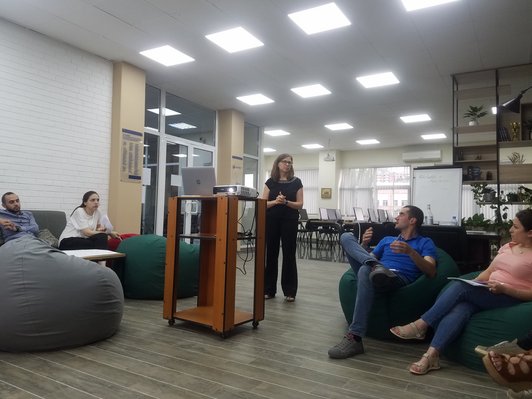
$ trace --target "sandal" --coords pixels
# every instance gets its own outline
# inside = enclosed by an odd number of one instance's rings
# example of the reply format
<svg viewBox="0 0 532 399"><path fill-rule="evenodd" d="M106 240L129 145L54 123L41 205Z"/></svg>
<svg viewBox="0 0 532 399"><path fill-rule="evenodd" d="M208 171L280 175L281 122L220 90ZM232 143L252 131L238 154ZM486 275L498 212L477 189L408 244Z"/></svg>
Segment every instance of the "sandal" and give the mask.
<svg viewBox="0 0 532 399"><path fill-rule="evenodd" d="M410 339L422 340L426 338L425 337L426 331L422 331L416 326L414 322L413 322L406 325L393 327L390 330L390 332L399 338L407 340Z"/></svg>
<svg viewBox="0 0 532 399"><path fill-rule="evenodd" d="M419 375L423 375L427 373L432 370L436 370L440 369L439 357L436 356L432 357L426 352L419 361L414 363L410 366L409 370L412 374Z"/></svg>
<svg viewBox="0 0 532 399"><path fill-rule="evenodd" d="M488 373L496 382L511 389L516 392L532 388L532 351L526 351L516 355L500 354L501 367L498 371L489 355L483 356L483 362Z"/></svg>

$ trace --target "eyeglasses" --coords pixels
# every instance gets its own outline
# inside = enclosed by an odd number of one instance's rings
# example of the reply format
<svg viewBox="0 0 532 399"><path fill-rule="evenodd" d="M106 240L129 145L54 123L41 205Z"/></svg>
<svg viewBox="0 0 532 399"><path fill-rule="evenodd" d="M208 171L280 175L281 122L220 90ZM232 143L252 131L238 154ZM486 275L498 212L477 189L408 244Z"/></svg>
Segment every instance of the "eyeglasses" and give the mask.
<svg viewBox="0 0 532 399"><path fill-rule="evenodd" d="M291 165L294 163L291 161L283 160L279 162L282 163L283 163L287 165Z"/></svg>

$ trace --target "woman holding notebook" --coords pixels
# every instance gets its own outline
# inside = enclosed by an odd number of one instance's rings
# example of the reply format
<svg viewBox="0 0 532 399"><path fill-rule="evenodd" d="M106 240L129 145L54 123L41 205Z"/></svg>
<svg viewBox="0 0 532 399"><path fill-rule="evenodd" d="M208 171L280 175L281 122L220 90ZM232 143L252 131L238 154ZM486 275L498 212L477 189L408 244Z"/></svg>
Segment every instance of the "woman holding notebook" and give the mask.
<svg viewBox="0 0 532 399"><path fill-rule="evenodd" d="M485 286L474 286L461 281L452 282L449 286L438 298L433 306L417 320L406 325L394 327L390 329L393 334L403 339L423 339L429 326L434 329L434 336L427 351L418 362L414 363L410 366L410 372L417 375L425 374L429 371L439 369L439 354L448 344L458 337L473 314L479 311L511 306L527 301L532 301L532 208L518 211L510 229L511 241L500 249L488 268L479 274L475 281L485 282Z"/></svg>
<svg viewBox="0 0 532 399"><path fill-rule="evenodd" d="M115 238L120 238L119 234L115 231L113 231L113 227L106 215L102 215L98 208L100 199L98 194L94 191L88 191L83 196L81 205L77 206L68 219L67 224L59 239L59 249L63 250L86 249L108 249L108 236Z"/></svg>

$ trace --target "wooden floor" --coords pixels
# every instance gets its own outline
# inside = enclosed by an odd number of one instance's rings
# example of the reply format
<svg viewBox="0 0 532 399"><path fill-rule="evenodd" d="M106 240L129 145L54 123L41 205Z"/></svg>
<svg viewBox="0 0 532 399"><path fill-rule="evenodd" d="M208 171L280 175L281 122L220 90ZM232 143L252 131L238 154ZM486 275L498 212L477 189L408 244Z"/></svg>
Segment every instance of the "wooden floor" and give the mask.
<svg viewBox="0 0 532 399"><path fill-rule="evenodd" d="M179 321L171 328L162 317L162 301L126 300L124 317L118 333L110 339L88 346L53 352L25 354L0 353L0 399L49 398L53 399L102 398L273 398L287 399L319 398L504 398L505 391L492 382L486 374L473 371L454 363L442 360L442 369L425 376L413 376L407 370L408 365L419 358L424 351L425 344L392 343L370 339L365 340L366 353L347 360L330 360L327 355L328 348L340 340L347 326L338 301L337 287L338 280L348 266L344 263L307 260L299 261L299 292L295 303L286 303L281 296L266 302L266 319L254 330L250 324L239 326L226 340L205 328ZM246 276L239 273L237 299L242 308L250 308L251 272L248 264ZM194 306L192 298L179 302L178 306Z"/></svg>

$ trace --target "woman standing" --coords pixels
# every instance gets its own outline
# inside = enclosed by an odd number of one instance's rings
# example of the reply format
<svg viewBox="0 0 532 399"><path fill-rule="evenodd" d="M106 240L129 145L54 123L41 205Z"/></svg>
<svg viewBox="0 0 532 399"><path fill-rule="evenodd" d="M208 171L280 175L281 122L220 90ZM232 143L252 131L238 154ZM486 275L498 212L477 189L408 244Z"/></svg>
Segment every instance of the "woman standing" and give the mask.
<svg viewBox="0 0 532 399"><path fill-rule="evenodd" d="M278 263L280 244L282 244L282 265L281 286L287 302L294 302L298 284L296 260L296 246L299 212L303 205L303 186L301 180L294 176L292 155L282 154L275 159L271 172L271 177L266 181L262 198L267 200L266 225L266 243L267 247L265 277L265 298L270 299L275 297L277 289Z"/></svg>
<svg viewBox="0 0 532 399"><path fill-rule="evenodd" d="M532 301L532 209L525 209L516 213L510 232L512 241L502 247L487 269L478 275L475 280L485 286L473 286L462 281L453 282L438 298L433 306L417 320L407 325L392 328L390 332L399 337L405 339L423 339L428 328L432 327L435 332L429 348L419 361L411 365L410 372L414 374L425 374L429 371L439 369L439 353L460 334L473 314L483 310L512 306L527 301Z"/></svg>
<svg viewBox="0 0 532 399"><path fill-rule="evenodd" d="M108 249L108 235L114 238L120 238L119 234L113 230L108 218L100 213L99 209L99 195L94 191L88 191L83 195L82 202L72 213L68 219L67 224L59 239L59 249L63 250L84 249Z"/></svg>

